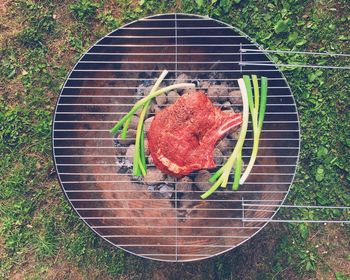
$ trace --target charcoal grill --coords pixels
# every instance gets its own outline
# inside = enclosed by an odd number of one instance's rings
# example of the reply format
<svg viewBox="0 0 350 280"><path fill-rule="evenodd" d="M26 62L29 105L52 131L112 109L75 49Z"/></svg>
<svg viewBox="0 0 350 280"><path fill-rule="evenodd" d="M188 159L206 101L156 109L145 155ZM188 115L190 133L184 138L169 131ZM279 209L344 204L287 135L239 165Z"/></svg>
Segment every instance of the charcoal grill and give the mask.
<svg viewBox="0 0 350 280"><path fill-rule="evenodd" d="M59 180L66 197L80 218L98 235L113 245L133 254L155 260L178 262L198 260L218 255L238 246L259 232L276 213L286 197L294 177L299 154L300 136L297 110L291 90L283 74L278 68L264 65L273 63L271 58L251 39L238 29L217 20L202 16L176 13L152 16L129 23L104 37L95 44L83 55L69 75L57 102L53 123L53 156ZM172 83L180 72L212 82L230 81L238 89L237 79L244 74L265 75L269 80L267 107L257 162L246 182L238 191L223 190L224 196L215 195L204 201L200 199L201 191L193 191L197 195L198 205L190 209L186 219L178 216L177 201L181 200L175 187L174 193L175 207L171 206L169 199L153 198L150 191L133 183L128 183L125 176L116 172L115 149L109 130L122 115L129 110L135 102L136 90L141 81L157 78L163 69L170 71L166 80ZM252 130L249 124L244 159L248 162L252 144ZM259 66L243 64L250 61L261 62ZM254 206L244 206L245 202L254 203ZM209 77L214 71L216 78ZM251 49L256 51L248 52L243 50ZM260 221L250 221L256 218Z"/></svg>

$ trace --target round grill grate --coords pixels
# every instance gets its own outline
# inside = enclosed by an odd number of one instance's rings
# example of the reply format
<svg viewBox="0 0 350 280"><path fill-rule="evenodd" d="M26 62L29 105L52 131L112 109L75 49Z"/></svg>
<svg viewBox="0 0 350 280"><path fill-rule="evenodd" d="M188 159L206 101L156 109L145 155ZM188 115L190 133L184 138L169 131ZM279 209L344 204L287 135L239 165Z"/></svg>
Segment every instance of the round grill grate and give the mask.
<svg viewBox="0 0 350 280"><path fill-rule="evenodd" d="M274 205L282 204L288 192L294 176L298 158L300 141L298 114L292 93L284 76L278 69L270 66L245 66L243 62L273 63L263 51L242 53L241 49L259 50L259 46L251 41L245 34L229 25L206 17L184 14L165 14L146 18L130 23L102 38L83 55L70 74L58 100L53 123L53 156L62 188L67 198L82 220L97 234L112 244L129 252L147 258L165 261L189 261L203 259L220 254L243 243L262 229L278 210ZM204 201L200 199L201 190L188 191L189 195L185 196L177 191L177 182L170 198L154 195L160 191L140 185L128 175L117 171L115 141L109 130L117 120L131 108L137 99L137 90L140 84L152 83L165 68L169 71L166 82L172 85L179 74L184 73L194 80L206 81L212 84L227 83L231 90L238 89L237 79L244 74L265 75L269 80L267 107L258 157L252 172L245 184L238 191L224 190ZM242 160L248 162L252 144L252 129L250 124ZM235 146L231 140L230 151Z"/></svg>

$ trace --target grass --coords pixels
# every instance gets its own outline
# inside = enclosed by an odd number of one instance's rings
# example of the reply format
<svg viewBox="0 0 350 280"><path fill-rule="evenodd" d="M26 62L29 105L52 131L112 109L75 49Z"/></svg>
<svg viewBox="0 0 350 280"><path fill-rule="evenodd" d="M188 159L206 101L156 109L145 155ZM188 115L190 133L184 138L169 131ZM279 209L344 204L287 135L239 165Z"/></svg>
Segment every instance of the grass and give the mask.
<svg viewBox="0 0 350 280"><path fill-rule="evenodd" d="M350 279L350 229L346 226L314 225L306 224L270 225L250 241L223 256L196 263L186 264L167 264L143 260L113 248L95 236L75 214L65 200L56 179L51 158L50 133L52 112L66 75L82 53L97 39L121 25L135 19L152 14L177 11L209 15L238 27L264 46L273 49L284 49L349 52L350 10L346 0L314 1L291 0L275 1L262 0L164 1L147 0L139 1L85 0L79 1L15 0L6 2L4 8L0 8L0 138L0 279L9 279L166 279ZM302 134L302 147L297 175L287 202L302 205L350 205L349 173L350 149L349 109L350 71L315 69L289 69L285 73L294 93L300 115ZM349 219L349 213L333 210L305 210L283 211L280 215L285 218L316 219L338 218ZM349 65L349 60L328 57L273 55L274 59L282 63L297 63Z"/></svg>

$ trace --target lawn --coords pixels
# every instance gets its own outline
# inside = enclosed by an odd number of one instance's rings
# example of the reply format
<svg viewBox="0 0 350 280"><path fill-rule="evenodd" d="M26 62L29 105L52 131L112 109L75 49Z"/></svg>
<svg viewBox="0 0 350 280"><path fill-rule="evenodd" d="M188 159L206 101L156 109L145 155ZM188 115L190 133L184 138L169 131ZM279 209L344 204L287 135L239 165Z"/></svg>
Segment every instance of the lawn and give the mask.
<svg viewBox="0 0 350 280"><path fill-rule="evenodd" d="M146 260L130 255L112 247L93 234L78 218L65 200L57 180L51 156L51 122L55 104L67 75L79 58L96 40L127 22L149 15L168 12L185 12L206 15L222 20L242 30L265 48L350 53L350 6L348 0L258 0L185 0L167 1L145 0L104 1L86 0L74 1L60 0L13 0L0 3L0 191L0 279L261 279L350 279L350 227L344 224L311 224L307 223L271 224L252 239L241 246L216 258L194 263L172 264ZM286 203L301 205L350 205L350 71L334 69L286 68L285 73L295 96L300 116L302 138L299 168ZM350 58L342 57L294 55L272 55L276 61L289 64L350 65ZM338 210L297 210L285 209L278 217L289 219L337 219L350 220L350 212Z"/></svg>

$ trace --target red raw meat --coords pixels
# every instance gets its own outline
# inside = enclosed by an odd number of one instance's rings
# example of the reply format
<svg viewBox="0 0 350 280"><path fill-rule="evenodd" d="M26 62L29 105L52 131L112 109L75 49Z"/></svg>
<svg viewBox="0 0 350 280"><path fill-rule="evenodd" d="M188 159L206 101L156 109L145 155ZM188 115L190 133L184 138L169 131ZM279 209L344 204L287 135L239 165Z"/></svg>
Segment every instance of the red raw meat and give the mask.
<svg viewBox="0 0 350 280"><path fill-rule="evenodd" d="M148 139L150 154L156 166L163 172L176 177L181 177L190 173L196 170L214 168L216 165L213 159L213 151L216 143L221 138L231 129L238 126L242 123L242 119L241 114L237 113L224 112L214 106L208 97L201 91L187 93L182 96L172 105L156 114L148 132Z"/></svg>

